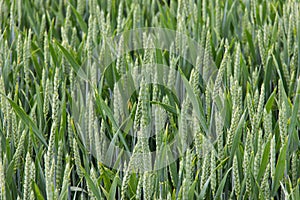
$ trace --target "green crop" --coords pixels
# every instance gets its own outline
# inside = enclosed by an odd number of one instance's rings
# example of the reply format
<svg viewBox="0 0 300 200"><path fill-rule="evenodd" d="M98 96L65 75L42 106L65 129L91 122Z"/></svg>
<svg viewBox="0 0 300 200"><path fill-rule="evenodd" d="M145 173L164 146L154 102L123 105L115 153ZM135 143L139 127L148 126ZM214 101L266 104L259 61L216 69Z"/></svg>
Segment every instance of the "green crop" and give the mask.
<svg viewBox="0 0 300 200"><path fill-rule="evenodd" d="M55 0L51 1L33 0L0 0L0 199L209 199L300 199L300 2L296 0L281 1L269 0L228 0L224 1L192 0Z"/></svg>

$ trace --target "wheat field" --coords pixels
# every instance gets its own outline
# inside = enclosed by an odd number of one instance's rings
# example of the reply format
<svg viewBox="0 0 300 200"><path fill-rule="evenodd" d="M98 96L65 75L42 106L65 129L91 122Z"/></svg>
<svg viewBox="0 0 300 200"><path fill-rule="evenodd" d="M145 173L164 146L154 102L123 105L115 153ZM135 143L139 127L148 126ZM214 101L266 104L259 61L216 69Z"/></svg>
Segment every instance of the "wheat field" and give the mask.
<svg viewBox="0 0 300 200"><path fill-rule="evenodd" d="M300 2L296 0L279 1L271 0L106 0L0 0L0 195L0 199L110 199L283 199L300 200L300 195Z"/></svg>

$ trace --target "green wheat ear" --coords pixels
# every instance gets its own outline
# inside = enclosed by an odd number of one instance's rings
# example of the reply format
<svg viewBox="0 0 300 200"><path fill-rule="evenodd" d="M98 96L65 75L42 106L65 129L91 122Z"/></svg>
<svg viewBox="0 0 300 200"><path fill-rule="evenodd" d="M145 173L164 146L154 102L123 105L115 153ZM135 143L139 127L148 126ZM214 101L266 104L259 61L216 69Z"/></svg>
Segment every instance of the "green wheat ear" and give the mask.
<svg viewBox="0 0 300 200"><path fill-rule="evenodd" d="M274 134L271 140L270 147L270 168L272 181L274 181L275 175L275 171L276 155L276 145L275 136Z"/></svg>
<svg viewBox="0 0 300 200"><path fill-rule="evenodd" d="M262 156L263 150L262 132L261 128L258 132L257 137L257 149L254 160L254 174L255 178L257 178L259 170L261 163ZM257 181L259 181L258 179Z"/></svg>
<svg viewBox="0 0 300 200"><path fill-rule="evenodd" d="M211 153L209 152L208 152L204 154L203 162L201 172L202 170L201 175L200 189L201 187L202 189L207 180L210 174L210 170L211 171L209 162L210 162Z"/></svg>
<svg viewBox="0 0 300 200"><path fill-rule="evenodd" d="M296 152L293 152L292 157L292 166L291 164L292 172L292 180L293 186L297 186L297 181L298 167L297 168L298 164L298 160L299 154L298 156Z"/></svg>
<svg viewBox="0 0 300 200"><path fill-rule="evenodd" d="M17 63L19 66L22 60L23 52L22 45L23 47L23 42L21 33L19 31L17 42Z"/></svg>
<svg viewBox="0 0 300 200"><path fill-rule="evenodd" d="M211 164L210 162L211 176L210 174L211 179L211 183L212 195L214 196L216 192L217 188L217 174L215 168L216 170L216 154L215 149L212 149L211 156L211 162L210 160Z"/></svg>
<svg viewBox="0 0 300 200"><path fill-rule="evenodd" d="M25 172L24 178L23 199L29 200L30 199L31 187L32 184L31 183L32 178L31 175L30 171L31 167L31 157L28 151L26 155L25 165L24 174Z"/></svg>
<svg viewBox="0 0 300 200"><path fill-rule="evenodd" d="M83 173L81 169L81 161L79 151L78 145L75 138L73 140L73 148L74 158L76 169L76 171L79 177L81 178L83 177Z"/></svg>
<svg viewBox="0 0 300 200"><path fill-rule="evenodd" d="M233 115L231 123L230 128L228 131L227 143L228 147L231 147L233 142L234 135L237 128L240 117L240 109L239 107L235 107L233 111Z"/></svg>
<svg viewBox="0 0 300 200"><path fill-rule="evenodd" d="M234 189L236 197L239 197L240 195L240 189L241 191L240 184L239 169L238 165L237 156L235 155L233 159L233 175Z"/></svg>
<svg viewBox="0 0 300 200"><path fill-rule="evenodd" d="M281 146L285 145L284 144L285 139L287 135L287 119L286 112L287 114L286 105L284 102L285 101L283 101L280 108L279 109L279 128L280 132Z"/></svg>
<svg viewBox="0 0 300 200"><path fill-rule="evenodd" d="M6 199L6 191L5 182L6 182L4 169L3 162L2 158L1 157L0 164L0 196L2 199Z"/></svg>
<svg viewBox="0 0 300 200"><path fill-rule="evenodd" d="M228 61L229 54L228 49L228 40L226 40L225 43L225 50L224 54L220 67L218 71L217 78L216 77L213 93L213 99L215 102L218 94L219 96L219 92L221 92L221 85L223 81L223 77L226 70L226 66Z"/></svg>
<svg viewBox="0 0 300 200"><path fill-rule="evenodd" d="M22 162L22 158L24 151L24 145L27 133L26 129L25 131L24 129L23 131L20 138L18 143L17 148L13 156L13 161L14 159L15 163L14 169L16 170L21 167Z"/></svg>
<svg viewBox="0 0 300 200"><path fill-rule="evenodd" d="M63 157L64 151L63 142L61 141L59 141L58 148L57 156L57 160L55 168L55 172L56 176L55 178L56 182L56 188L59 192L60 190L60 188L63 180L61 179L62 177L63 167L62 169L63 165Z"/></svg>

